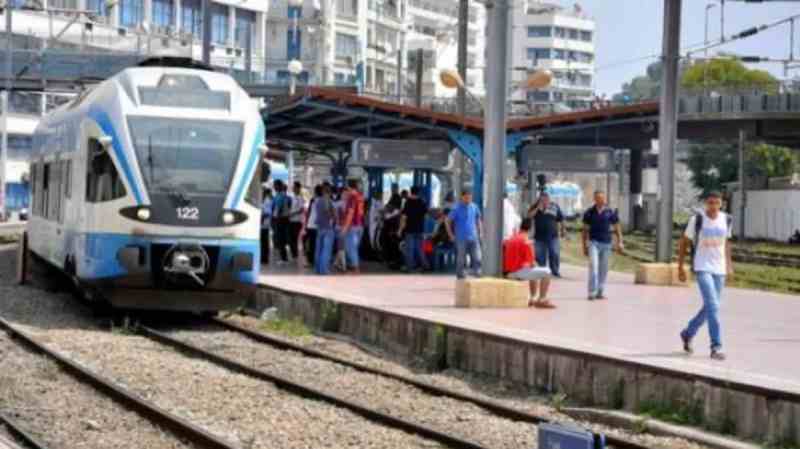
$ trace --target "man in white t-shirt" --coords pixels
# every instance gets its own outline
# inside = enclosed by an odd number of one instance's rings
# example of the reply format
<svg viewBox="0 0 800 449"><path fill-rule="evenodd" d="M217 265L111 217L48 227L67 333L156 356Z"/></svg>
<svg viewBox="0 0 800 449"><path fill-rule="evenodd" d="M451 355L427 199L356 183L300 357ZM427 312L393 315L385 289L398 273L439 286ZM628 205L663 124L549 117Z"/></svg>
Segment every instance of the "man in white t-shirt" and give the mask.
<svg viewBox="0 0 800 449"><path fill-rule="evenodd" d="M291 196L291 202L289 216L289 247L293 260L298 260L298 249L299 237L303 226L305 210L305 200L303 196L303 189L300 182L294 182L293 189L293 193Z"/></svg>
<svg viewBox="0 0 800 449"><path fill-rule="evenodd" d="M726 355L722 352L721 329L719 315L722 289L725 283L726 275L733 275L733 270L729 238L731 237L731 217L721 211L721 195L717 192L711 192L706 197L704 211L691 217L679 245L678 267L680 280L685 282L687 278L684 261L688 248L692 245L693 260L692 262L698 287L703 300L703 307L680 334L684 349L688 353L692 352L691 341L707 320L711 343L711 359L724 360Z"/></svg>

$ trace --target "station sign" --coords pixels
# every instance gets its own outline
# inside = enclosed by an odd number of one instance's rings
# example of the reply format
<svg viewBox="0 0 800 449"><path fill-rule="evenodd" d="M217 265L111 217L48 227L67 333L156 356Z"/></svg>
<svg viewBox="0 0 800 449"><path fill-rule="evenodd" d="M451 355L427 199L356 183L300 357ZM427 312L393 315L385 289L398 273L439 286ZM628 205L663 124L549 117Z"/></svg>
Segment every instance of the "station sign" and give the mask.
<svg viewBox="0 0 800 449"><path fill-rule="evenodd" d="M446 140L402 140L365 138L355 140L352 145L352 150L349 164L358 166L382 168L395 168L441 170L448 169L451 165L451 157L452 143Z"/></svg>
<svg viewBox="0 0 800 449"><path fill-rule="evenodd" d="M521 149L518 161L520 168L524 168L532 172L548 172L552 171L567 172L606 173L615 171L614 149L610 147L594 146L569 146L529 144Z"/></svg>

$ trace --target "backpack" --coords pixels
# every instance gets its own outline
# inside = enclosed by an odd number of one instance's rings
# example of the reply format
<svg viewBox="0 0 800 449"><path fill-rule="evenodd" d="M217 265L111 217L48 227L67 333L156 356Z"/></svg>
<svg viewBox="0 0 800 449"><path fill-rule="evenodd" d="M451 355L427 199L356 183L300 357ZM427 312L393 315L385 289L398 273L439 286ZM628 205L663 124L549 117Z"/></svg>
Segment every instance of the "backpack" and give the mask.
<svg viewBox="0 0 800 449"><path fill-rule="evenodd" d="M696 249L698 244L703 223L703 219L704 213L696 213L695 218L694 235L694 239L690 240L691 244L691 252L690 252L692 272L695 272L694 265L694 261L696 253ZM732 216L728 214L725 214L726 218L726 222L727 230L730 230L732 225Z"/></svg>

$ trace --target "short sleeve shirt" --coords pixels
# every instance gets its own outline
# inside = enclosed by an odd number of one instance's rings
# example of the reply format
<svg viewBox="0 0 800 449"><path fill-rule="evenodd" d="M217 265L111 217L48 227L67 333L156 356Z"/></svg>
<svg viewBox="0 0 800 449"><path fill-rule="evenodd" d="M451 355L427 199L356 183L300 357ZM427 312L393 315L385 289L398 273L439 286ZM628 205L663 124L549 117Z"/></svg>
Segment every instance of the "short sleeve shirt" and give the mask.
<svg viewBox="0 0 800 449"><path fill-rule="evenodd" d="M513 273L525 268L534 267L534 254L529 240L523 236L517 235L504 241L503 246L504 274Z"/></svg>
<svg viewBox="0 0 800 449"><path fill-rule="evenodd" d="M583 222L589 229L590 240L605 243L612 243L611 230L611 226L620 222L616 211L606 207L602 211L598 211L596 206L593 206L584 213L583 218Z"/></svg>
<svg viewBox="0 0 800 449"><path fill-rule="evenodd" d="M456 241L474 241L478 240L478 227L477 223L481 216L480 210L473 202L467 205L463 203L459 203L450 213L449 218L453 224Z"/></svg>
<svg viewBox="0 0 800 449"><path fill-rule="evenodd" d="M362 195L358 192L354 191L347 196L346 213L350 213L351 209L353 212L353 216L351 226L360 227L364 225L364 199Z"/></svg>
<svg viewBox="0 0 800 449"><path fill-rule="evenodd" d="M406 217L406 232L410 234L420 234L424 233L425 227L425 218L428 211L428 208L424 200L417 198L409 198L404 206L403 213Z"/></svg>
<svg viewBox="0 0 800 449"><path fill-rule="evenodd" d="M548 241L558 237L558 223L563 222L564 218L560 208L556 203L551 203L544 210L540 210L537 208L533 216L535 233L534 237L536 241Z"/></svg>
<svg viewBox="0 0 800 449"><path fill-rule="evenodd" d="M693 215L690 219L685 232L685 236L689 239L695 242L696 247L694 256L693 267L696 272L708 272L718 275L725 275L727 272L727 261L725 252L726 240L731 237L731 230L728 224L728 219L726 214L720 212L717 217L713 220L703 213L702 226L699 236L696 236L696 225L697 215Z"/></svg>

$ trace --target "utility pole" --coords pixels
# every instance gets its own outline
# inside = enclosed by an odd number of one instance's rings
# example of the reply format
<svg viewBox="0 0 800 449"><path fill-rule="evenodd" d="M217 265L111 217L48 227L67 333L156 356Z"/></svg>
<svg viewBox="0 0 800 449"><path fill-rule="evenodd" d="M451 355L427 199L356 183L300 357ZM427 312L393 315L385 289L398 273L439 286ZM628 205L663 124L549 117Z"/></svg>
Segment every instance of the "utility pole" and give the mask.
<svg viewBox="0 0 800 449"><path fill-rule="evenodd" d="M0 101L2 109L2 140L0 143L0 222L6 218L6 171L8 147L8 128L9 106L9 97L11 93L13 72L12 67L12 42L13 38L12 29L12 15L13 5L7 0L5 10L6 55L5 68L5 84Z"/></svg>
<svg viewBox="0 0 800 449"><path fill-rule="evenodd" d="M740 218L739 237L740 241L744 241L746 237L746 205L747 201L745 183L745 160L746 130L740 130L739 135L739 146L738 150L739 168L738 172L740 199Z"/></svg>
<svg viewBox="0 0 800 449"><path fill-rule="evenodd" d="M211 36L212 32L211 19L211 0L203 0L202 3L203 16L202 37L202 62L208 65L211 65Z"/></svg>
<svg viewBox="0 0 800 449"><path fill-rule="evenodd" d="M678 69L679 60L682 0L664 0L663 49L662 62L664 70L663 75L662 92L660 101L658 177L659 181L658 197L660 201L658 214L657 229L656 261L669 263L672 258L672 237L674 198L674 154L677 137Z"/></svg>
<svg viewBox="0 0 800 449"><path fill-rule="evenodd" d="M486 122L483 150L484 171L484 221L485 225L484 240L484 276L497 277L502 276L503 200L505 181L506 137L506 94L508 90L508 48L510 36L509 17L509 0L495 0L491 5L487 3L488 22L487 40L492 46L487 52L487 99Z"/></svg>
<svg viewBox="0 0 800 449"><path fill-rule="evenodd" d="M424 51L421 47L416 50L416 57L417 61L416 68L416 90L415 103L418 108L422 106L422 92L423 94L422 85L423 80L424 56Z"/></svg>
<svg viewBox="0 0 800 449"><path fill-rule="evenodd" d="M468 44L469 0L459 0L458 44L458 73L464 83L467 82ZM460 151L456 151L455 158L455 173L454 192L456 201L460 198L462 189L464 184L465 160L464 156ZM462 117L466 117L466 86L458 89L458 112Z"/></svg>

